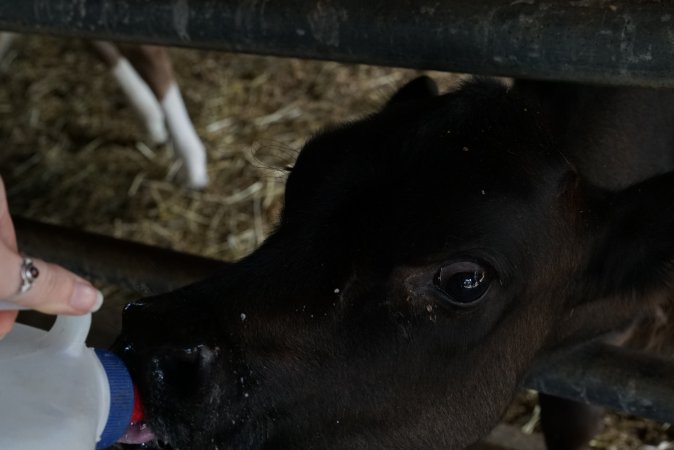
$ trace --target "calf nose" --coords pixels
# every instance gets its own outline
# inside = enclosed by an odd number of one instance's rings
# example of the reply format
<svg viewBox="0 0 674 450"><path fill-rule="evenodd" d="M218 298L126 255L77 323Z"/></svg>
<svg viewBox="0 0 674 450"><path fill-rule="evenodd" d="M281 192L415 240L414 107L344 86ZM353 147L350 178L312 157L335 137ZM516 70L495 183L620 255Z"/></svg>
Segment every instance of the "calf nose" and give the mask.
<svg viewBox="0 0 674 450"><path fill-rule="evenodd" d="M147 319L150 317L149 304L141 300L136 302L127 304L124 308L122 318L122 333L127 336L135 334L134 330L138 330L152 326L152 322Z"/></svg>
<svg viewBox="0 0 674 450"><path fill-rule="evenodd" d="M168 294L140 299L128 304L124 308L122 318L122 334L129 336L133 336L137 334L145 337L150 336L155 332L160 333L170 326L172 321L180 318L180 314L171 314L172 306L173 302Z"/></svg>
<svg viewBox="0 0 674 450"><path fill-rule="evenodd" d="M165 360L177 367L181 367L209 361L215 351L205 344L218 341L214 337L216 327L211 322L213 314L203 308L199 308L182 297L169 293L142 299L129 304L124 309L120 341L124 343L124 352L133 357L137 357L147 361L153 357L153 363L164 365Z"/></svg>

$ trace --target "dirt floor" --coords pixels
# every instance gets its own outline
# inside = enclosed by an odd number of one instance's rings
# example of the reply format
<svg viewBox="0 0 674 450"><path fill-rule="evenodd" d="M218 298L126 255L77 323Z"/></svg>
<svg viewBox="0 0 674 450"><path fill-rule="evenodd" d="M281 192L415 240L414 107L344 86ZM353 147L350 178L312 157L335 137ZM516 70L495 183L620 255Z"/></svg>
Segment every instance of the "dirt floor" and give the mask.
<svg viewBox="0 0 674 450"><path fill-rule="evenodd" d="M237 259L254 249L270 230L282 204L285 167L291 165L303 142L321 128L375 111L396 88L418 71L183 50L172 51L180 85L197 130L208 148L211 185L203 191L186 190L181 183L181 166L174 162L170 146L149 147L131 109L101 63L78 41L32 37L19 40L0 63L0 172L6 183L13 214L227 260ZM593 449L673 449L674 433L668 425L617 415L606 416L605 431L592 442ZM538 431L534 393L523 393L506 418L529 433ZM101 284L112 314L110 330L117 326L120 306L137 294ZM433 74L446 87L456 82L458 75Z"/></svg>

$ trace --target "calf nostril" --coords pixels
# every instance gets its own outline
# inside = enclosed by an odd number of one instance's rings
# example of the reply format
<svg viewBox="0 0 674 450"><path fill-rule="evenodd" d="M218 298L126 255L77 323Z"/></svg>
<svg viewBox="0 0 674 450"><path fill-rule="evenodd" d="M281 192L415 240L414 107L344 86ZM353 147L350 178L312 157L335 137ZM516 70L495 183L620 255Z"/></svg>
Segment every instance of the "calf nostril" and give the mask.
<svg viewBox="0 0 674 450"><path fill-rule="evenodd" d="M132 314L147 309L151 303L143 299L141 299L136 301L126 304L123 311L126 315L126 313Z"/></svg>
<svg viewBox="0 0 674 450"><path fill-rule="evenodd" d="M122 316L124 323L138 316L145 309L145 305L141 303L128 303L123 309Z"/></svg>
<svg viewBox="0 0 674 450"><path fill-rule="evenodd" d="M142 306L134 304L129 304L124 307L122 317L122 334L127 337L133 336L135 330L141 331L148 325L143 323L146 322L143 318L146 314L142 314L144 310Z"/></svg>
<svg viewBox="0 0 674 450"><path fill-rule="evenodd" d="M158 317L160 313L157 303L151 298L147 299L141 299L125 305L122 316L123 320L123 328L126 332L131 329L141 329L146 330L155 328L161 322Z"/></svg>

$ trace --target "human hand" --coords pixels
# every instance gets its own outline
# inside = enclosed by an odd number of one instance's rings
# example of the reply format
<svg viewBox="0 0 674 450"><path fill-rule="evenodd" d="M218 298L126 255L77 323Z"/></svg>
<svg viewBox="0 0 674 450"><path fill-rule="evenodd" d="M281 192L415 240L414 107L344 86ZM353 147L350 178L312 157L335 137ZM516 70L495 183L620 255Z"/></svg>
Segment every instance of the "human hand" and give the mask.
<svg viewBox="0 0 674 450"><path fill-rule="evenodd" d="M39 274L28 291L20 294L22 257L18 251L14 227L9 213L3 181L0 176L0 299L13 303L19 306L50 314L58 314L79 315L98 310L102 304L103 298L102 294L87 281L59 266L33 258L33 265L38 269ZM0 310L0 339L10 331L16 319L18 311Z"/></svg>

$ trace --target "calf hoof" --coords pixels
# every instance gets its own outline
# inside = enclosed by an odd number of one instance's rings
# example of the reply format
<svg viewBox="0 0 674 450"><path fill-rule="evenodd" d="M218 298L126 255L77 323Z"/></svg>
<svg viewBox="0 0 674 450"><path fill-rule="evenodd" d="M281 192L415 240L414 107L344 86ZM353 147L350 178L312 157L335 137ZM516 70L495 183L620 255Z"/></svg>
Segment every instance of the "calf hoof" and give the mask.
<svg viewBox="0 0 674 450"><path fill-rule="evenodd" d="M184 133L178 134L172 133L173 141L173 147L176 153L183 161L188 185L192 188L198 189L203 188L208 185L209 181L207 170L206 152L204 146L201 141L195 133Z"/></svg>
<svg viewBox="0 0 674 450"><path fill-rule="evenodd" d="M206 187L209 183L209 179L206 168L206 163L190 167L188 163L187 167L188 187L195 189L201 189Z"/></svg>
<svg viewBox="0 0 674 450"><path fill-rule="evenodd" d="M169 139L168 133L162 117L162 121L158 121L146 122L144 125L148 142L151 146L155 146L167 143Z"/></svg>

